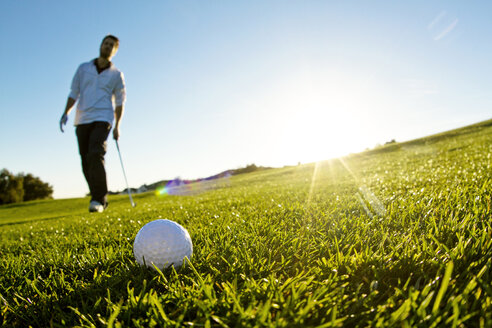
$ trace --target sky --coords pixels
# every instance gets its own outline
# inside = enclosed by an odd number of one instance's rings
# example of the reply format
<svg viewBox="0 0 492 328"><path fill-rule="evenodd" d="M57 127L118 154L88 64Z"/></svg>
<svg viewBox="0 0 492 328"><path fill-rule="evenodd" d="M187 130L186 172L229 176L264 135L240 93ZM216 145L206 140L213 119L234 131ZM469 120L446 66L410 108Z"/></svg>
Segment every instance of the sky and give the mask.
<svg viewBox="0 0 492 328"><path fill-rule="evenodd" d="M492 3L488 1L357 1L271 0L225 1L200 0L190 1L25 1L1 0L0 5L0 166L14 173L31 173L54 186L54 198L82 197L89 191L82 174L73 124L73 110L64 134L59 131L59 123L70 89L70 83L78 66L98 56L100 42L105 35L114 34L120 38L120 49L112 61L125 75L127 95L119 145L129 184L134 187L174 178L195 179L252 164L276 167L319 161L362 151L391 140L406 141L492 118L492 19ZM106 163L109 190L124 190L125 183L115 144L110 134Z"/></svg>

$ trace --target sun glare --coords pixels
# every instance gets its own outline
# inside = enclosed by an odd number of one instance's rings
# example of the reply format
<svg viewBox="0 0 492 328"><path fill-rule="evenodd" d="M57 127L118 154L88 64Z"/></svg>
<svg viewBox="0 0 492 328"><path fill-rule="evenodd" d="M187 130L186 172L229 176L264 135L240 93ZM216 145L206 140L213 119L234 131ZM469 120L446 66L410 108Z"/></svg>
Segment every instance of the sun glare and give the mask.
<svg viewBox="0 0 492 328"><path fill-rule="evenodd" d="M345 155L351 152L357 152L367 146L364 142L368 130L364 125L364 117L374 102L374 96L365 85L346 79L330 80L305 76L299 79L294 79L278 86L270 96L269 106L274 109L277 133L282 136L282 141L291 152L288 161L305 163L328 159Z"/></svg>

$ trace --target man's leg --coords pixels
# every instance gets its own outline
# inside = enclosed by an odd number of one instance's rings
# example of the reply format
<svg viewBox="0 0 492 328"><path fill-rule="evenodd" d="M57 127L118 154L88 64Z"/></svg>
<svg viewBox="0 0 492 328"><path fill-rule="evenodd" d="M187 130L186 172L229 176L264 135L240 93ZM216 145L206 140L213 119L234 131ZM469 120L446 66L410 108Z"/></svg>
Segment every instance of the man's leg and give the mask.
<svg viewBox="0 0 492 328"><path fill-rule="evenodd" d="M107 148L107 140L111 127L109 123L105 122L94 122L90 133L87 156L89 183L92 197L91 200L96 201L106 206L107 202L107 196L108 190L107 185L104 156Z"/></svg>
<svg viewBox="0 0 492 328"><path fill-rule="evenodd" d="M91 195L92 191L90 181L90 171L88 159L88 153L89 145L90 133L92 129L92 124L84 124L76 126L76 132L79 149L79 153L81 157L81 161L83 173L89 187Z"/></svg>

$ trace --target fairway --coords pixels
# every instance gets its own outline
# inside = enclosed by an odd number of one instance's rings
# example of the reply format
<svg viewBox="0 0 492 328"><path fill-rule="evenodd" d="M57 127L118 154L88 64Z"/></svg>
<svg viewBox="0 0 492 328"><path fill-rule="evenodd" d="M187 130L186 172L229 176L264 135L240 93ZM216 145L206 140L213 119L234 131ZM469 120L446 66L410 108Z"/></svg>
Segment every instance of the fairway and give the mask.
<svg viewBox="0 0 492 328"><path fill-rule="evenodd" d="M393 143L365 152L327 161L233 176L200 193L157 196L153 193L134 195L138 207L132 208L127 195L111 196L107 212L87 214L88 198L39 201L0 206L0 326L11 327L100 327L434 327L492 327L492 222L491 218L492 170L492 120L476 125L405 143ZM178 270L170 269L157 273L139 266L133 256L133 239L144 223L157 219L170 219L186 227L193 241L193 256L190 264Z"/></svg>

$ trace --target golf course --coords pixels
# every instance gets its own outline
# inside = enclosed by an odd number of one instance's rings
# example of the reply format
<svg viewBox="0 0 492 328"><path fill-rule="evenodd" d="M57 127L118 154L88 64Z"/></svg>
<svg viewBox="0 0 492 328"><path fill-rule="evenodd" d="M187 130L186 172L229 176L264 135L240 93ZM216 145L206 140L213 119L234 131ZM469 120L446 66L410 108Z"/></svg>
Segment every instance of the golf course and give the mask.
<svg viewBox="0 0 492 328"><path fill-rule="evenodd" d="M492 327L492 119L459 129L404 142L394 142L360 153L319 162L235 175L212 182L205 188L193 186L195 192L157 194L153 192L132 195L137 207L132 207L126 194L110 196L108 209L102 213L87 213L89 198L42 200L0 206L0 327L356 327ZM133 244L137 232L147 223L159 219L170 219L188 229L193 243L193 257L182 267L155 271L139 265L134 259Z"/></svg>

